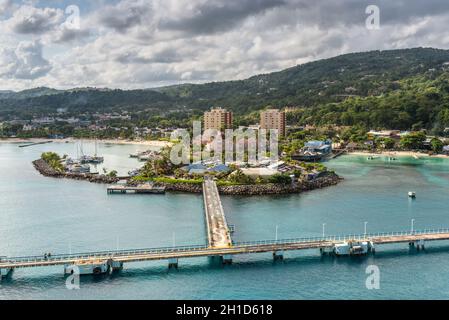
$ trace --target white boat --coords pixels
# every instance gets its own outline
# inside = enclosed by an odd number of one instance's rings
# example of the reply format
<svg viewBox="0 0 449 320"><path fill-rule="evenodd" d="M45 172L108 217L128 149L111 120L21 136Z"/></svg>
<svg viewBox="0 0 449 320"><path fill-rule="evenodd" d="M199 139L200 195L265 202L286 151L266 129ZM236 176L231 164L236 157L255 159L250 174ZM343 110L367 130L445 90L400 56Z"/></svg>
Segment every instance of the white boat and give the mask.
<svg viewBox="0 0 449 320"><path fill-rule="evenodd" d="M90 166L86 164L75 164L68 167L69 172L74 173L90 173Z"/></svg>
<svg viewBox="0 0 449 320"><path fill-rule="evenodd" d="M130 177L134 177L140 174L140 169L134 169L136 170L132 170L128 172L128 174Z"/></svg>
<svg viewBox="0 0 449 320"><path fill-rule="evenodd" d="M341 243L339 243L334 245L334 251L335 255L340 256L344 255L348 255L350 254L350 250L351 248L349 243L345 242Z"/></svg>
<svg viewBox="0 0 449 320"><path fill-rule="evenodd" d="M408 191L408 196L411 198L416 198L416 192L410 191L409 193Z"/></svg>
<svg viewBox="0 0 449 320"><path fill-rule="evenodd" d="M97 261L93 262L81 262L74 265L65 265L64 269L64 273L67 274L72 274L76 273L76 269L77 267L79 271L79 275L98 275L107 273L109 270L109 265L107 261Z"/></svg>
<svg viewBox="0 0 449 320"><path fill-rule="evenodd" d="M338 256L345 256L350 255L354 256L359 255L364 255L373 250L374 247L372 243L368 241L352 241L348 242L338 243L334 245L334 254Z"/></svg>

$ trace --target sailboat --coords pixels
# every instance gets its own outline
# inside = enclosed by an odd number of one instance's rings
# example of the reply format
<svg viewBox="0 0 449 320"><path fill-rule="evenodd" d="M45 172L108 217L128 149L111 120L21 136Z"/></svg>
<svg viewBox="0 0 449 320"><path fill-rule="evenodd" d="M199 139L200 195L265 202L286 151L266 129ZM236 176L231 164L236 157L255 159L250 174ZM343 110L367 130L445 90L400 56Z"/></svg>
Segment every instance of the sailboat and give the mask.
<svg viewBox="0 0 449 320"><path fill-rule="evenodd" d="M97 155L97 140L95 140L95 152L94 156L90 156L86 155L83 154L82 145L81 143L81 154L82 154L80 158L81 163L88 163L97 164L102 163L104 162L104 158Z"/></svg>

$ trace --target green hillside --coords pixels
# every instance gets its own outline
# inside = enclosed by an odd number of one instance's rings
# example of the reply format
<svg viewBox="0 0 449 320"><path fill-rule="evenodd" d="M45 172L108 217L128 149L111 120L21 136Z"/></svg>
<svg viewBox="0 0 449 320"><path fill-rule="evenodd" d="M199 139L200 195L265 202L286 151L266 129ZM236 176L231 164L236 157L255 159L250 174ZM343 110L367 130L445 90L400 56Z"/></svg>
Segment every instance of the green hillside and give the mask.
<svg viewBox="0 0 449 320"><path fill-rule="evenodd" d="M359 124L369 127L408 129L412 127L419 128L440 129L449 125L448 96L449 51L429 48L417 48L413 49L353 53L301 65L278 72L255 76L245 80L209 83L198 85L189 84L144 90L102 90L91 88L61 91L45 88L40 88L17 93L0 92L0 118L7 119L15 116L24 117L55 112L57 108L66 108L75 114L97 111L101 112L118 111L149 111L151 115L161 114L170 124L171 110L197 110L196 114L213 106L223 106L235 112L237 121L244 123L257 118L257 111L269 105L279 108L287 106L298 107L298 111L290 116L290 123L354 125ZM172 113L179 119L179 113Z"/></svg>

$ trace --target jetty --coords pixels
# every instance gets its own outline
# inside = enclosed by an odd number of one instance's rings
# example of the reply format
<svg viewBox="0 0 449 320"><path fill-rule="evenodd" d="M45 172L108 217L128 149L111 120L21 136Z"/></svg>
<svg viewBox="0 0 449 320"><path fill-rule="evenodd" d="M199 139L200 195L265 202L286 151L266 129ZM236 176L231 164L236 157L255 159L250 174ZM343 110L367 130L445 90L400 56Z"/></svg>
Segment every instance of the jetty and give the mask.
<svg viewBox="0 0 449 320"><path fill-rule="evenodd" d="M37 145L41 145L46 144L53 143L53 141L44 141L40 142L36 142L22 145L19 145L19 148L24 148L33 146Z"/></svg>
<svg viewBox="0 0 449 320"><path fill-rule="evenodd" d="M348 150L346 149L333 149L332 154L328 159L331 160L329 159L334 159L348 152Z"/></svg>
<svg viewBox="0 0 449 320"><path fill-rule="evenodd" d="M144 185L135 186L117 185L109 186L107 189L107 193L110 194L118 193L125 194L131 193L132 194L163 194L167 191L165 187L158 187L151 184L142 184Z"/></svg>
<svg viewBox="0 0 449 320"><path fill-rule="evenodd" d="M318 250L321 254L348 255L362 255L373 253L381 246L395 244L406 244L412 249L423 250L428 243L439 241L449 241L449 229L443 229L415 231L412 226L410 231L334 236L313 237L237 242L231 240L231 233L235 231L234 226L228 226L215 181L207 177L204 182L203 187L204 206L207 234L207 244L196 245L107 251L63 254L10 257L0 256L0 278L10 276L13 269L58 266L64 266L64 274L77 269L82 270L81 274L93 274L104 273L111 270L120 271L125 263L162 260L168 261L168 268L177 268L179 259L206 257L220 257L224 263L231 264L234 255L265 253L272 253L274 260L283 259L285 251ZM145 193L160 190L149 185L144 187L136 187L114 186L107 190L124 192L131 191Z"/></svg>

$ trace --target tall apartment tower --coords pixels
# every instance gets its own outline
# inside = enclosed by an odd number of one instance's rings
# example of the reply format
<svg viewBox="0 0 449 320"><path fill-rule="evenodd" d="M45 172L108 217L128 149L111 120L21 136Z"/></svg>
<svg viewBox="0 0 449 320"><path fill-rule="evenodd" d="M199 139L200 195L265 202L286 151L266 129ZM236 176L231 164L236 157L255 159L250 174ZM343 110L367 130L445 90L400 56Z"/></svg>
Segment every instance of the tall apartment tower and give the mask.
<svg viewBox="0 0 449 320"><path fill-rule="evenodd" d="M261 112L260 125L261 129L267 129L265 130L275 129L279 130L279 135L281 136L285 136L286 134L286 117L285 112L282 112L276 109L269 109Z"/></svg>
<svg viewBox="0 0 449 320"><path fill-rule="evenodd" d="M205 112L204 117L204 128L205 130L209 129L213 129L220 130L232 128L233 114L225 109L221 108L212 108L211 111Z"/></svg>

